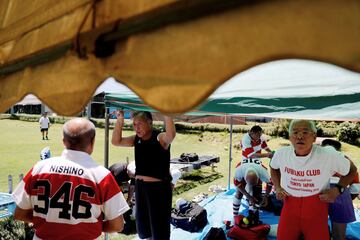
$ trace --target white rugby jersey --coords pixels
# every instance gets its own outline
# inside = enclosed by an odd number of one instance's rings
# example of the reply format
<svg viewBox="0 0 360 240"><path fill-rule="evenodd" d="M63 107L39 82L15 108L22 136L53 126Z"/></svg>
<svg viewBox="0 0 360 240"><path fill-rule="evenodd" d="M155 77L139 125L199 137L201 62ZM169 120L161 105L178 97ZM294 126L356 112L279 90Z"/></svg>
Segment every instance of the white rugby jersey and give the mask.
<svg viewBox="0 0 360 240"><path fill-rule="evenodd" d="M251 158L255 153L261 153L261 150L264 149L269 149L267 143L266 144L266 139L262 134L258 141L254 141L249 134L250 133L246 133L243 137L241 142L242 152L242 156L243 160ZM259 158L259 161L254 163L256 163L261 164L261 160ZM247 162L241 161L244 163L250 163L252 162Z"/></svg>
<svg viewBox="0 0 360 240"><path fill-rule="evenodd" d="M281 174L280 184L289 194L295 197L306 197L318 194L324 190L329 188L330 179L336 172L342 176L347 175L350 169L350 162L342 153L337 151L331 147L322 147L314 144L310 153L305 156L297 156L293 146L289 146L283 147L276 151L269 165L274 169L279 169Z"/></svg>
<svg viewBox="0 0 360 240"><path fill-rule="evenodd" d="M256 174L259 179L264 182L269 183L270 183L270 176L267 170L267 169L260 165L255 163L244 163L246 164L242 164L236 168L234 178L239 182L246 178L247 173L249 170L253 170Z"/></svg>
<svg viewBox="0 0 360 240"><path fill-rule="evenodd" d="M126 212L129 208L123 195L115 180L109 171L95 162L87 153L78 151L68 150L64 150L61 157L54 157L43 161L39 161L27 174L14 191L13 196L17 206L23 209L33 209L33 219L34 227L36 231L34 239L94 239L101 235L102 230L103 220L111 220Z"/></svg>

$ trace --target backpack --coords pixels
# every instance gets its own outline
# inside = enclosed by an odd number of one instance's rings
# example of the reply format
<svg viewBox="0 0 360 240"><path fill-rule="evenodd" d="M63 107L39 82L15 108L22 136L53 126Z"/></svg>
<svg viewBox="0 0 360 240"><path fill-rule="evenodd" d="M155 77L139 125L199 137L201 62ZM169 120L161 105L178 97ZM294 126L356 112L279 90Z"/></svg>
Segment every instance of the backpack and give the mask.
<svg viewBox="0 0 360 240"><path fill-rule="evenodd" d="M278 200L276 199L276 195L275 193L271 193L269 196L269 201L267 206L266 207L262 207L261 209L266 211L273 212L275 216L280 216L282 209L283 205L283 201L282 200Z"/></svg>
<svg viewBox="0 0 360 240"><path fill-rule="evenodd" d="M207 224L207 213L205 209L199 205L195 203L188 202L185 207L180 208L180 210L178 209L172 209L171 216L171 224L186 231L193 232L197 232L204 228Z"/></svg>
<svg viewBox="0 0 360 240"><path fill-rule="evenodd" d="M267 236L270 231L270 225L266 224L261 224L254 227L246 228L242 228L236 225L235 225L231 228L227 234L227 237L237 240L266 240Z"/></svg>
<svg viewBox="0 0 360 240"><path fill-rule="evenodd" d="M179 161L182 162L191 162L198 161L199 159L198 155L195 153L182 153L180 156L180 157Z"/></svg>
<svg viewBox="0 0 360 240"><path fill-rule="evenodd" d="M222 228L218 228L212 227L203 239L204 240L226 240L226 238L224 230Z"/></svg>

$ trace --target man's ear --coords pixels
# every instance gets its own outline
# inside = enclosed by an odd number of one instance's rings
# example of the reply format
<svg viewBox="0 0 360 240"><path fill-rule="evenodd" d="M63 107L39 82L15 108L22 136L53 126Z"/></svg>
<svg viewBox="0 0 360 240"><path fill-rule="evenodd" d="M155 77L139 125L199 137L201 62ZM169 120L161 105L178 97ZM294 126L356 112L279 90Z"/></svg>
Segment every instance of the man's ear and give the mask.
<svg viewBox="0 0 360 240"><path fill-rule="evenodd" d="M68 146L67 142L64 137L62 140L63 141L63 145L67 148Z"/></svg>

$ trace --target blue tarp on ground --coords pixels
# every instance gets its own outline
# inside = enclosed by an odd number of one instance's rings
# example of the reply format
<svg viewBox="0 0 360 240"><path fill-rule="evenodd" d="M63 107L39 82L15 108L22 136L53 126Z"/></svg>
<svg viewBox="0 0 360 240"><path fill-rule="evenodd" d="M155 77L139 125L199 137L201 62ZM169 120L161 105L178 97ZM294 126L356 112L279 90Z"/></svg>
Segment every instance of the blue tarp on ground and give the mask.
<svg viewBox="0 0 360 240"><path fill-rule="evenodd" d="M191 233L178 228L172 228L171 236L171 240L198 240L204 238L206 234L207 234L211 227L221 227L225 229L224 220L231 220L233 223L232 204L232 200L235 193L235 189L230 189L229 191L215 195L206 199L200 203L207 211L209 223L205 226L202 232L195 233ZM271 225L271 230L268 239L276 239L275 235L279 217L271 213L265 211L261 211L260 216L261 221ZM360 210L355 209L356 217L356 222L348 224L347 231L347 239L360 239ZM240 210L240 214L247 215L247 206L246 201L243 200Z"/></svg>

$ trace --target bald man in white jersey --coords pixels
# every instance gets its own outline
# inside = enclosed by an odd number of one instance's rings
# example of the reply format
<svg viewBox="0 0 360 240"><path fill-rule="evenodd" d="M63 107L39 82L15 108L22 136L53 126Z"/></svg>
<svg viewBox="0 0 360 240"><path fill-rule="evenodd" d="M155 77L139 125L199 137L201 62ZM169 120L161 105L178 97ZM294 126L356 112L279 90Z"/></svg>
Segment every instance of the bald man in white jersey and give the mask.
<svg viewBox="0 0 360 240"><path fill-rule="evenodd" d="M114 178L106 168L97 164L90 156L94 149L95 137L95 126L87 119L75 118L65 123L63 129L63 143L66 148L60 157L54 157L44 161L39 161L27 174L14 191L13 196L17 205L14 214L15 219L33 223L35 230L34 239L96 239L104 232L118 232L122 230L124 224L122 214L126 212L129 208L123 195Z"/></svg>

